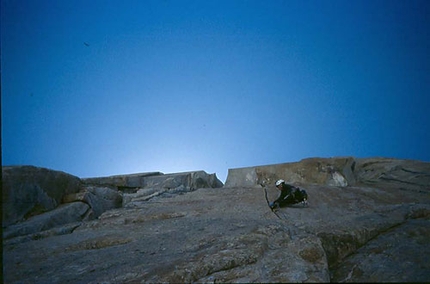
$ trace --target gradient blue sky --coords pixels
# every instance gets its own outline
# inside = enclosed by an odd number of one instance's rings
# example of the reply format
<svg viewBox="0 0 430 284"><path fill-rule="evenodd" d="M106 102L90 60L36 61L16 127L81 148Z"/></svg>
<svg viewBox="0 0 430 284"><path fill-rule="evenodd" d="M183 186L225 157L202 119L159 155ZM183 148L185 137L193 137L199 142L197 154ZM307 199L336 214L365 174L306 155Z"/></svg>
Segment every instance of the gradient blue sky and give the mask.
<svg viewBox="0 0 430 284"><path fill-rule="evenodd" d="M428 115L430 107L430 1L344 1L244 1L94 0L88 1L2 0L1 12L2 140L2 165L27 164L59 170L82 177L156 171L167 173L200 170L216 174L224 183L229 168L292 162L311 157L353 156L358 157L377 156L430 161L430 127Z"/></svg>

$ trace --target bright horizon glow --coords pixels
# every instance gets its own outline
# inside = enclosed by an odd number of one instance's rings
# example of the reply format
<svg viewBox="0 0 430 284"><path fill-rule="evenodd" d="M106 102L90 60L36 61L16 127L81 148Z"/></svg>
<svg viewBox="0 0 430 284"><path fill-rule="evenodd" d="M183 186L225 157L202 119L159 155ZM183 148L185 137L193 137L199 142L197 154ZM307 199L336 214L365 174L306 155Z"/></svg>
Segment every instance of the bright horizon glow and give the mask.
<svg viewBox="0 0 430 284"><path fill-rule="evenodd" d="M237 1L150 0L38 1L15 0L1 2L2 86L2 165L31 165L64 171L82 178L157 171L171 173L204 170L225 182L228 169L299 161L311 157L382 157L430 161L430 126L427 119L430 106L430 1Z"/></svg>

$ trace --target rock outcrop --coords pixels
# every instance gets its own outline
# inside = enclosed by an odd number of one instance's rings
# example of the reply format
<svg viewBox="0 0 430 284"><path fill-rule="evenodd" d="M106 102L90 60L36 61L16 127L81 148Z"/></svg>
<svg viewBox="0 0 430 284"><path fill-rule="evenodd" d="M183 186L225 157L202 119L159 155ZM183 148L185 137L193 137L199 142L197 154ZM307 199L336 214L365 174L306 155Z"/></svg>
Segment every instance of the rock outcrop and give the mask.
<svg viewBox="0 0 430 284"><path fill-rule="evenodd" d="M98 186L111 186L116 187L121 190L124 191L130 190L133 191L137 188L145 187L145 182L146 178L153 176L159 176L164 174L160 172L149 172L147 173L142 173L122 175L118 175L103 177L86 178L82 180L87 184Z"/></svg>
<svg viewBox="0 0 430 284"><path fill-rule="evenodd" d="M427 282L430 278L430 163L379 158L367 159L341 158L323 159L313 158L296 163L230 170L225 187L201 188L196 184L206 185L211 182L193 183L188 180L197 180L196 175L187 179L174 175L158 180L163 174L151 175L143 178L146 187L115 183L83 184L87 187L108 188L121 194L123 207L106 210L94 220L85 219L91 210L82 191L67 195L63 199L78 200L70 204L85 204L89 207L75 208L83 220L37 232L27 230L26 235L11 232L3 242L4 279L6 283L56 283L71 282L102 283L207 282L382 282L394 281L413 282ZM309 207L293 206L281 209L275 214L267 207L267 200L274 200L279 195L273 184L278 177L297 184L309 193ZM54 224L56 219L45 213L32 218L35 228L44 214Z"/></svg>
<svg viewBox="0 0 430 284"><path fill-rule="evenodd" d="M12 225L3 230L3 239L9 239L15 237L32 235L32 238L37 238L38 233L57 227L67 224L72 223L78 222L84 220L88 214L90 210L90 206L85 203L81 202L75 202L71 203L60 205L60 206L54 210L30 218L25 222L20 223Z"/></svg>
<svg viewBox="0 0 430 284"><path fill-rule="evenodd" d="M183 187L191 191L198 188L215 188L223 186L222 182L216 177L216 174L208 174L203 171L195 171L189 172L168 174L164 174L160 172L141 173L137 174L123 175L118 175L106 177L94 178L87 178L82 180L87 184L113 186L126 193L134 193L139 189L145 188L160 189L174 189L179 187Z"/></svg>
<svg viewBox="0 0 430 284"><path fill-rule="evenodd" d="M13 237L26 236L21 240L28 240L30 235L35 238L43 235L41 232L57 228L54 232L69 232L59 229L60 226L68 226L73 223L92 220L97 218L106 211L128 205L132 207L141 202L162 194L174 194L192 191L198 188L215 187L223 187L222 183L217 179L215 174L208 174L203 171L169 174L165 174L158 172L83 179L65 173L44 168L39 168L31 166L17 166L13 167L3 167L3 238L8 239Z"/></svg>
<svg viewBox="0 0 430 284"><path fill-rule="evenodd" d="M305 159L299 162L232 169L229 170L227 179L225 185L226 187L249 186L272 184L278 179L282 178L293 184L313 184L344 187L348 186L377 184L389 187L391 185L409 190L419 190L423 187L428 187L430 183L429 164L424 162L409 160L402 160L386 158L368 158L356 159L352 157L346 157L344 158L313 158Z"/></svg>
<svg viewBox="0 0 430 284"><path fill-rule="evenodd" d="M121 207L123 198L121 193L116 189L104 186L97 186L83 185L84 189L77 193L64 196L62 200L63 203L71 203L82 202L89 205L91 210L88 215L86 219L90 220L94 219L98 217L103 213L108 210Z"/></svg>
<svg viewBox="0 0 430 284"><path fill-rule="evenodd" d="M54 209L61 204L62 196L78 192L82 189L82 184L79 178L63 172L30 166L16 166L12 167L2 167L2 201L3 209L2 226L5 227L23 220L29 217L43 213Z"/></svg>

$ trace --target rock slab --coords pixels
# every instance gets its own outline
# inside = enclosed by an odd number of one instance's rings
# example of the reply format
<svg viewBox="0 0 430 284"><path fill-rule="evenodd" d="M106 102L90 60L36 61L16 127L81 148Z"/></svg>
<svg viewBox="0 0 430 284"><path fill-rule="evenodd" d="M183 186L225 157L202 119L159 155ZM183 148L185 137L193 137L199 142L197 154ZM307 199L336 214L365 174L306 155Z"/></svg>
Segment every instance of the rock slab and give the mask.
<svg viewBox="0 0 430 284"><path fill-rule="evenodd" d="M427 179L430 175L429 163L374 158L365 160L351 159L328 160L315 158L302 164L287 166L250 169L233 171L231 187L186 189L184 185L175 188L177 179L165 179L152 183L146 188L138 188L132 201L125 206L104 211L98 218L72 223L23 236L10 237L3 242L4 279L6 283L156 283L283 282L383 282L387 281L424 282L430 280L429 255L430 188ZM309 195L309 208L296 205L281 209L275 213L268 208L267 201L274 200L279 194L273 184L278 177L299 182ZM75 194L68 204L85 204L85 190ZM89 211L87 206L81 211L86 217ZM27 220L38 220L48 213Z"/></svg>
<svg viewBox="0 0 430 284"><path fill-rule="evenodd" d="M62 196L78 192L82 189L82 182L78 177L59 171L52 170L30 166L14 166L12 167L2 167L2 201L3 209L2 226L5 227L23 220L34 215L37 215L54 209L61 204Z"/></svg>

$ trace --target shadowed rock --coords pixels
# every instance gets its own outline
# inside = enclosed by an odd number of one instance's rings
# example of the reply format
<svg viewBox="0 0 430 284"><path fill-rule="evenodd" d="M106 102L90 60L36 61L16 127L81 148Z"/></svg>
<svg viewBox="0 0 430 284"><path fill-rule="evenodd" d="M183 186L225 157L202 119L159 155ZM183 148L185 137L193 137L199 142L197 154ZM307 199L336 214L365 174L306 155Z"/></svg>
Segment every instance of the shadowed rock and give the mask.
<svg viewBox="0 0 430 284"><path fill-rule="evenodd" d="M13 237L27 235L51 229L55 227L70 223L78 222L84 220L90 209L90 208L87 204L80 202L75 202L63 205L62 205L55 210L50 211L46 213L31 217L26 222L13 225L6 228L3 232L3 238L8 239Z"/></svg>
<svg viewBox="0 0 430 284"><path fill-rule="evenodd" d="M15 166L13 167L2 167L2 203L3 207L2 226L5 227L32 216L55 209L61 202L63 196L78 192L82 189L82 184L79 178L63 172L30 166Z"/></svg>

